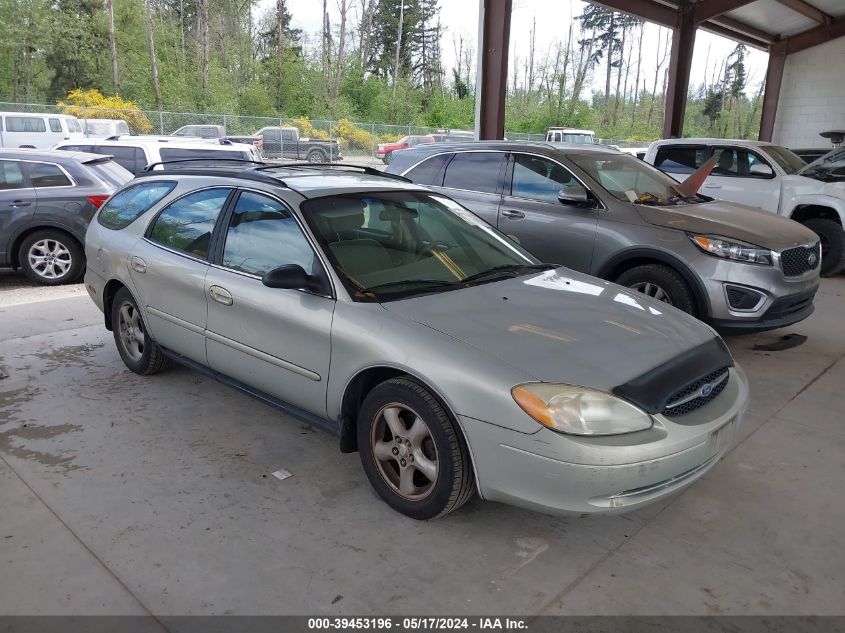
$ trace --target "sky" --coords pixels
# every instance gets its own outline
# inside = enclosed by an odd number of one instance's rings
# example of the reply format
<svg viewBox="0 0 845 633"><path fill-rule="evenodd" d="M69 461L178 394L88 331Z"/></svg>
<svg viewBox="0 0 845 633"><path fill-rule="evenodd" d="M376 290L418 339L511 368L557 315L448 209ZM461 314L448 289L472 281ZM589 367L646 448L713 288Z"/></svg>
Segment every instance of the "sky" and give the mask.
<svg viewBox="0 0 845 633"><path fill-rule="evenodd" d="M579 0L514 0L511 27L510 56L523 60L527 56L529 48L529 33L536 17L535 64L546 56L556 40L565 38L573 18L581 13L585 4ZM456 63L453 39L462 34L465 41L470 40L475 48L478 29L478 0L440 0L441 22L446 28L442 44L444 67L448 72ZM735 47L735 42L699 29L697 33L691 75L693 85L712 75L714 69ZM315 41L319 41L321 26L322 0L287 0L287 5L292 17L293 26L301 29ZM668 30L648 23L643 40L643 72L652 82L659 37L665 41ZM746 63L749 75L748 91L754 94L765 76L768 54L750 47ZM332 25L337 25L339 15L338 0L327 0ZM604 78L600 67L594 72L593 89L603 90ZM361 10L359 0L349 0L354 16ZM262 9L266 10L274 5L274 0L262 0Z"/></svg>

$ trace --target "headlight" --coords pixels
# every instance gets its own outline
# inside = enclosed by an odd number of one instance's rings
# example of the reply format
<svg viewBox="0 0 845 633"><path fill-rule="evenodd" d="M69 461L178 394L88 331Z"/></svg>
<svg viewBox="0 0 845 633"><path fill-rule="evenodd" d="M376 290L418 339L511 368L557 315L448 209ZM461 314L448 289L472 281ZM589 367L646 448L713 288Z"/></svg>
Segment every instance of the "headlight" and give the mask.
<svg viewBox="0 0 845 633"><path fill-rule="evenodd" d="M767 265L773 265L773 251L742 242L729 240L722 237L691 235L690 238L696 246L706 253L714 256L737 261Z"/></svg>
<svg viewBox="0 0 845 633"><path fill-rule="evenodd" d="M632 404L606 393L585 388L567 385L543 383L526 383L515 387L511 390L513 398L524 411L539 423L555 431L563 433L579 435L614 435L634 432L651 428L653 421L649 415Z"/></svg>

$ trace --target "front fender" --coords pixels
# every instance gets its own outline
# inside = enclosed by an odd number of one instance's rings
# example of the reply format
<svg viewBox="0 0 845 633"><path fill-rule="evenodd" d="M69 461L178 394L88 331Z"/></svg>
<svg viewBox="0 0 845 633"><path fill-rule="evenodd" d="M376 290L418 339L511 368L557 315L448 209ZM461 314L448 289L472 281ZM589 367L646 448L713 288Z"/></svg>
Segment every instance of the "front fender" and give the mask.
<svg viewBox="0 0 845 633"><path fill-rule="evenodd" d="M782 208L789 211L783 214L791 219L798 207L814 206L830 208L836 212L842 225L845 226L845 198L821 193L817 194L795 194L784 200Z"/></svg>

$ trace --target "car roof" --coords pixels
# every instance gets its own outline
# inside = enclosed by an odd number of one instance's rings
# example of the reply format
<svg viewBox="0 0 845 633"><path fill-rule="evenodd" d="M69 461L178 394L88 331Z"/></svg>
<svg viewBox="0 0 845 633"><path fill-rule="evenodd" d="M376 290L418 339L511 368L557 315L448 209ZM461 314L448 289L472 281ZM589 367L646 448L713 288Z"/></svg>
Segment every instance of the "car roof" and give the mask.
<svg viewBox="0 0 845 633"><path fill-rule="evenodd" d="M709 138L701 137L703 138L686 138L666 139L654 141L655 144L664 145L704 144L733 144L751 146L771 146L775 144L763 141L737 139Z"/></svg>
<svg viewBox="0 0 845 633"><path fill-rule="evenodd" d="M553 156L561 152L576 154L577 153L604 153L619 154L618 150L606 145L577 143L555 143L540 141L507 141L495 140L493 141L458 141L424 145L402 150L396 154L394 160L398 160L400 156L441 153L448 151L488 151L492 150L505 151L532 151L546 155Z"/></svg>
<svg viewBox="0 0 845 633"><path fill-rule="evenodd" d="M51 162L60 162L70 160L74 160L81 163L99 162L104 160L110 160L111 156L105 156L98 154L75 151L46 150L22 149L0 149L0 159L5 158Z"/></svg>
<svg viewBox="0 0 845 633"><path fill-rule="evenodd" d="M220 143L218 139L189 138L161 136L143 136L119 135L106 138L90 138L73 141L64 141L56 146L81 145L87 144L99 146L111 146L118 147L130 144L182 149L225 150L251 148L252 146L245 143L238 143L230 142Z"/></svg>
<svg viewBox="0 0 845 633"><path fill-rule="evenodd" d="M168 168L168 163L162 164L163 169L139 174L137 178L177 176L196 176L216 179L227 178L261 182L272 187L281 187L296 192L306 198L316 198L330 195L395 190L428 190L403 177L381 172L371 167L352 165L331 165L313 166L306 164L285 165L237 163L222 160L219 165L205 165L193 167L185 162L179 167Z"/></svg>

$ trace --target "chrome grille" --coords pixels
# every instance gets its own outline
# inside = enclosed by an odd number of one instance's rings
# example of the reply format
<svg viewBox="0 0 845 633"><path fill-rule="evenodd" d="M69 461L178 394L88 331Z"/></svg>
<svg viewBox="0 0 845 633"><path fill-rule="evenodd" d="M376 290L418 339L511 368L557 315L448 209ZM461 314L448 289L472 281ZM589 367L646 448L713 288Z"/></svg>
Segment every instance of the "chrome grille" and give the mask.
<svg viewBox="0 0 845 633"><path fill-rule="evenodd" d="M702 377L670 397L663 413L670 417L685 415L703 406L717 397L728 383L729 367L725 366Z"/></svg>
<svg viewBox="0 0 845 633"><path fill-rule="evenodd" d="M790 277L798 276L808 271L813 270L819 266L821 261L821 250L820 243L817 242L815 245L794 247L783 251L780 256L781 266L785 276Z"/></svg>

